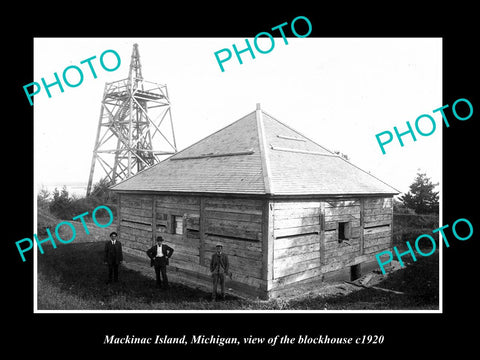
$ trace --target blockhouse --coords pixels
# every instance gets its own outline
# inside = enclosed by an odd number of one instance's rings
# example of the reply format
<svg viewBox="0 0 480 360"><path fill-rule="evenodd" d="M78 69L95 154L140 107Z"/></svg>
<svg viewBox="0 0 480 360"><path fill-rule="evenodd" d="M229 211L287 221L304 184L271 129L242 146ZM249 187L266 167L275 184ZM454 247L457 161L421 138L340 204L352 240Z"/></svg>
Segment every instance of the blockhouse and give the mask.
<svg viewBox="0 0 480 360"><path fill-rule="evenodd" d="M325 280L341 276L356 278L365 269L375 263L375 253L392 247L392 198L398 191L375 177L321 146L265 112L258 105L256 110L165 160L113 186L118 195L118 231L126 251L145 257L145 252L153 243L159 234L176 250L170 261L171 271L177 271L193 282L210 282L209 263L217 243L222 243L229 258L233 276L227 286L248 296L272 298L297 285L314 280Z"/></svg>

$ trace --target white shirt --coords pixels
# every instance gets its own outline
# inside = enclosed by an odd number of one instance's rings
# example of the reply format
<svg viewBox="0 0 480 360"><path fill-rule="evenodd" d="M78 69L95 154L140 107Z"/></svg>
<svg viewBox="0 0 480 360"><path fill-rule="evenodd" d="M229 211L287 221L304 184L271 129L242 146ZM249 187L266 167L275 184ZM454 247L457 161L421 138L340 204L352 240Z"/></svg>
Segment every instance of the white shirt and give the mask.
<svg viewBox="0 0 480 360"><path fill-rule="evenodd" d="M164 255L162 251L162 245L157 245L157 253L156 257L164 257Z"/></svg>

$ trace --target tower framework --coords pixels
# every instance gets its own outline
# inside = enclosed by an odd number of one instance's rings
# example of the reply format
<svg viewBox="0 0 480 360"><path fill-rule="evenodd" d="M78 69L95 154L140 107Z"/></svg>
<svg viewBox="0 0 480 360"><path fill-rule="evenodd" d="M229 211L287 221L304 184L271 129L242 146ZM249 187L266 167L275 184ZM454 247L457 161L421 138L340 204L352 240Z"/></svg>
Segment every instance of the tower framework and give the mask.
<svg viewBox="0 0 480 360"><path fill-rule="evenodd" d="M105 174L103 179L107 185L112 185L133 175L157 163L167 156L177 152L170 102L166 85L144 80L142 74L138 45L134 43L131 59L128 78L114 82L106 83L100 111L100 115L87 188L87 196L91 194L95 168L98 163Z"/></svg>

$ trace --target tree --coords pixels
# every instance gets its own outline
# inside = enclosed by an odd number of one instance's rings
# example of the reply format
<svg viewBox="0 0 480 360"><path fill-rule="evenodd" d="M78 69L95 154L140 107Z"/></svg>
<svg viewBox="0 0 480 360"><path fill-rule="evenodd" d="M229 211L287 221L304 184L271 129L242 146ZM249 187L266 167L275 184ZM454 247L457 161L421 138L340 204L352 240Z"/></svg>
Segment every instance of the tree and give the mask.
<svg viewBox="0 0 480 360"><path fill-rule="evenodd" d="M50 193L46 188L42 186L42 188L38 191L37 196L37 204L38 208L43 209L47 209L49 205L49 201Z"/></svg>
<svg viewBox="0 0 480 360"><path fill-rule="evenodd" d="M433 184L430 178L427 177L426 173L422 173L418 172L416 177L410 187L410 191L398 198L407 207L414 210L418 214L435 213L439 213L439 204L438 191L434 191L434 189L439 183Z"/></svg>
<svg viewBox="0 0 480 360"><path fill-rule="evenodd" d="M50 212L59 218L63 219L68 218L76 215L72 215L72 211L71 206L72 200L69 195L68 191L64 185L61 191L56 188L54 189L53 194L53 198L50 203L49 208Z"/></svg>

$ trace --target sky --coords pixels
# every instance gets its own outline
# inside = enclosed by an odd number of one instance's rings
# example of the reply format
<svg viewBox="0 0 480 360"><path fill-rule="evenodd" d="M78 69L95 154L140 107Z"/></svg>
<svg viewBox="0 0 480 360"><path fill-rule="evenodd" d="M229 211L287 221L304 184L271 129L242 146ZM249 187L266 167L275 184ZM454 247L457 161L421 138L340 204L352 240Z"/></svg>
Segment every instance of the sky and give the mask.
<svg viewBox="0 0 480 360"><path fill-rule="evenodd" d="M34 98L34 181L36 186L87 183L105 83L127 78L133 44L138 43L143 79L167 85L178 150L183 149L255 110L258 102L263 110L328 149L346 154L352 163L402 192L407 192L418 171L424 172L435 182L441 182L442 166L442 114L432 112L442 105L442 38L288 38L288 46L281 37L275 38L274 50L264 55L254 49L256 58L252 59L248 52L242 54L243 65L234 57L223 64L225 71L221 71L214 55L216 51L236 45L239 50L245 48L245 38L34 38L34 81L40 83L43 77L47 84L54 82L54 71L60 77L67 66L75 65L83 69L84 81L77 87L64 86L63 94L56 85L50 87L51 99L43 88ZM395 139L385 147L387 153L383 155L374 135L384 131L392 132L395 125L401 133L407 130L407 120L414 129L416 118L426 113L436 119L437 129L431 136L421 136L416 132L417 141L413 141L410 135L403 136L404 147ZM121 63L116 71L106 72L99 63L100 55L107 50L114 50L120 55ZM96 55L92 63L98 76L95 80L87 65L79 62ZM106 67L112 67L116 64L113 56L104 56ZM261 49L268 49L270 41L266 38L258 42ZM432 126L424 119L419 125L427 133ZM97 165L94 182L104 176ZM73 70L69 75L73 83L76 79Z"/></svg>

